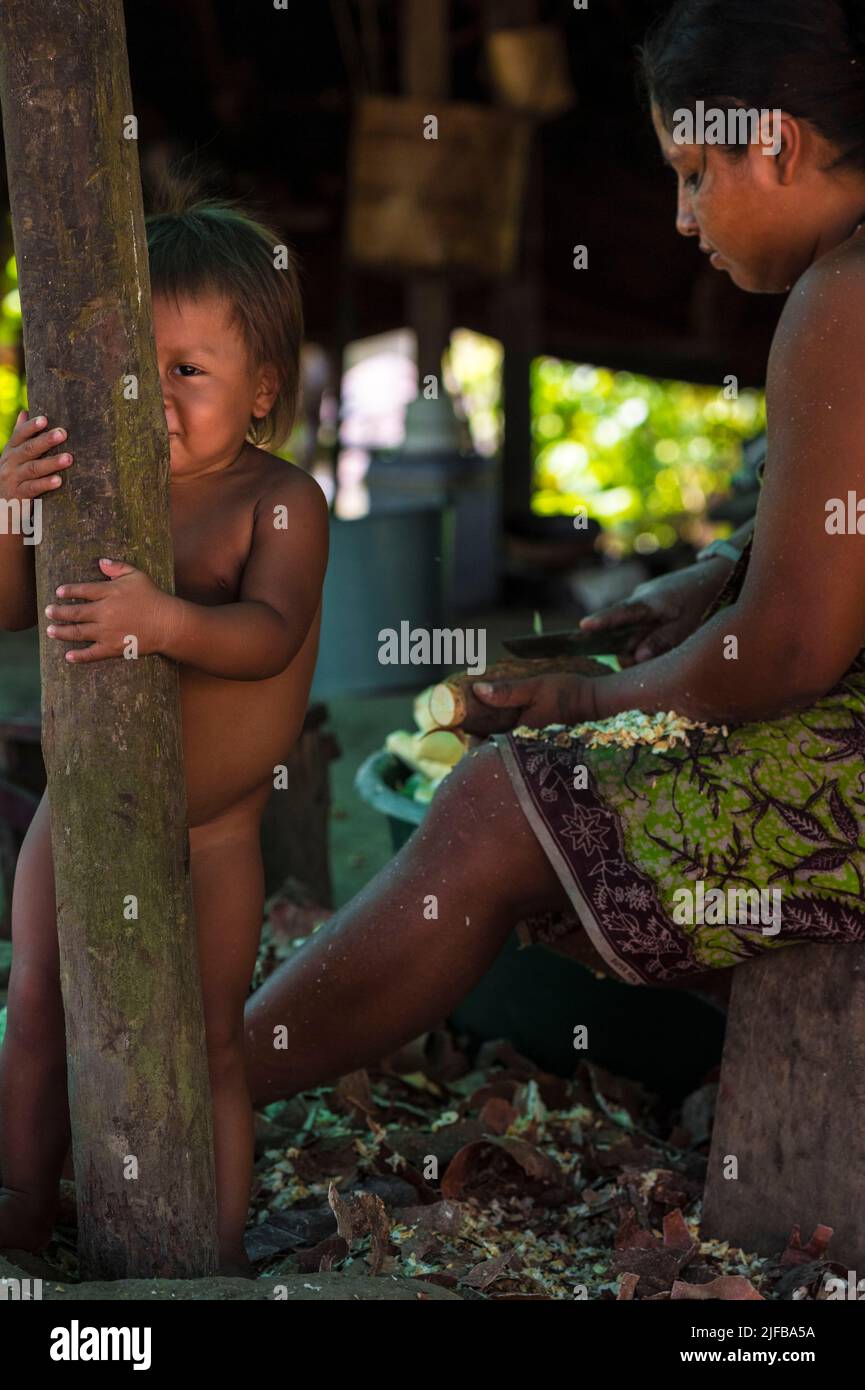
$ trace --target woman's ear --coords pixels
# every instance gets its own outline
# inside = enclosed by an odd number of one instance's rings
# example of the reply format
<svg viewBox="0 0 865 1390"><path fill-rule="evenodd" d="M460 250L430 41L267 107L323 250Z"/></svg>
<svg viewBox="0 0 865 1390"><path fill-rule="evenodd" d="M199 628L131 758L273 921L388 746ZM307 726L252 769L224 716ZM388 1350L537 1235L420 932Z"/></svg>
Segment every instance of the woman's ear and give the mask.
<svg viewBox="0 0 865 1390"><path fill-rule="evenodd" d="M777 181L784 185L791 184L801 166L804 153L803 146L803 132L799 121L785 113L781 113L780 118L773 114L772 143L760 149L761 156L774 161Z"/></svg>

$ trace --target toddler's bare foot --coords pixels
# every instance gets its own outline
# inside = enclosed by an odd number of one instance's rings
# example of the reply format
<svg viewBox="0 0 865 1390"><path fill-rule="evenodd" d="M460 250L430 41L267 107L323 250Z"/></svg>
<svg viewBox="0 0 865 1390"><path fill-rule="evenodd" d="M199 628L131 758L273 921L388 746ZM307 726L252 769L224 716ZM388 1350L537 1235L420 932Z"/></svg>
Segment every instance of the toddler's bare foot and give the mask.
<svg viewBox="0 0 865 1390"><path fill-rule="evenodd" d="M40 1202L31 1196L5 1188L0 1188L0 1249L18 1249L35 1252L44 1248L52 1240L55 1203Z"/></svg>

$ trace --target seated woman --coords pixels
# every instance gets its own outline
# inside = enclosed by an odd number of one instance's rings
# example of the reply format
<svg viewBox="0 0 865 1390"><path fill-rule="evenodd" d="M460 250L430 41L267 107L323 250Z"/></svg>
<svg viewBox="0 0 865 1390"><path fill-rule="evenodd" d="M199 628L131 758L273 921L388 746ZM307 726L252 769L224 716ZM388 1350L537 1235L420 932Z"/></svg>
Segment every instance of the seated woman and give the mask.
<svg viewBox="0 0 865 1390"><path fill-rule="evenodd" d="M325 1082L385 1055L445 1017L483 975L518 922L587 956L589 946L626 982L670 985L805 941L865 942L865 500L865 347L865 4L827 0L679 0L646 41L640 60L661 153L678 178L677 228L747 293L788 294L767 365L768 453L754 533L737 565L717 557L636 597L633 605L593 620L596 627L643 613L664 637L644 644L624 670L597 678L565 674L475 688L502 730L465 757L438 792L422 827L387 867L267 981L247 1005L247 1054L251 1091L258 1104ZM645 745L592 747L543 729L611 717L627 710L670 711L711 726L658 754ZM780 112L771 143L686 143L679 114L700 102L709 109ZM768 918L680 908L729 898L729 889L760 891L781 909ZM274 1047L274 1030L285 1025L288 1046Z"/></svg>

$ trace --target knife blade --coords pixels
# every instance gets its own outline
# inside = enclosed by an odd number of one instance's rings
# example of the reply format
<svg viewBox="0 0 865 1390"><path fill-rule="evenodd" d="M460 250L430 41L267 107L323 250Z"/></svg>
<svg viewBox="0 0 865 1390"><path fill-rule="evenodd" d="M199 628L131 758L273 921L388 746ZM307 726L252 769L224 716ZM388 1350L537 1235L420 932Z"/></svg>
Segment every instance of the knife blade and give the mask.
<svg viewBox="0 0 865 1390"><path fill-rule="evenodd" d="M502 645L513 655L529 659L550 658L567 655L580 656L617 655L623 652L631 640L647 632L651 625L643 623L634 623L596 632L563 631L519 636L503 640Z"/></svg>

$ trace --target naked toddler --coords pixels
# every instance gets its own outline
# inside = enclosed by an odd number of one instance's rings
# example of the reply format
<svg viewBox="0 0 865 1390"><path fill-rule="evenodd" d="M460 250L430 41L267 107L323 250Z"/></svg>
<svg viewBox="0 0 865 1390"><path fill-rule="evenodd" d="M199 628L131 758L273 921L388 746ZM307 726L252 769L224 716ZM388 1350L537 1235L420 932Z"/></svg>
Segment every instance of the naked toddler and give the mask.
<svg viewBox="0 0 865 1390"><path fill-rule="evenodd" d="M171 451L171 507L176 593L170 596L117 555L100 560L101 582L60 585L44 616L49 637L67 645L68 662L120 659L125 634L136 633L139 656L159 652L179 663L190 860L214 1117L220 1268L227 1273L250 1269L243 1248L253 1161L253 1120L244 1067L243 1014L262 927L264 888L259 829L276 765L284 762L302 727L317 653L328 542L327 504L319 485L302 470L258 446L287 438L298 400L302 313L295 267L274 268L276 236L235 209L199 202L182 213L149 217L147 223L157 357ZM7 1032L0 1062L0 1247L38 1249L51 1238L61 1172L70 1137L48 799L45 793L24 839L17 865L12 908L13 960L9 987ZM0 460L0 499L47 498L73 466L73 454L44 457L67 433L22 413ZM44 619L37 613L33 552L20 535L0 534L0 628L17 631Z"/></svg>

